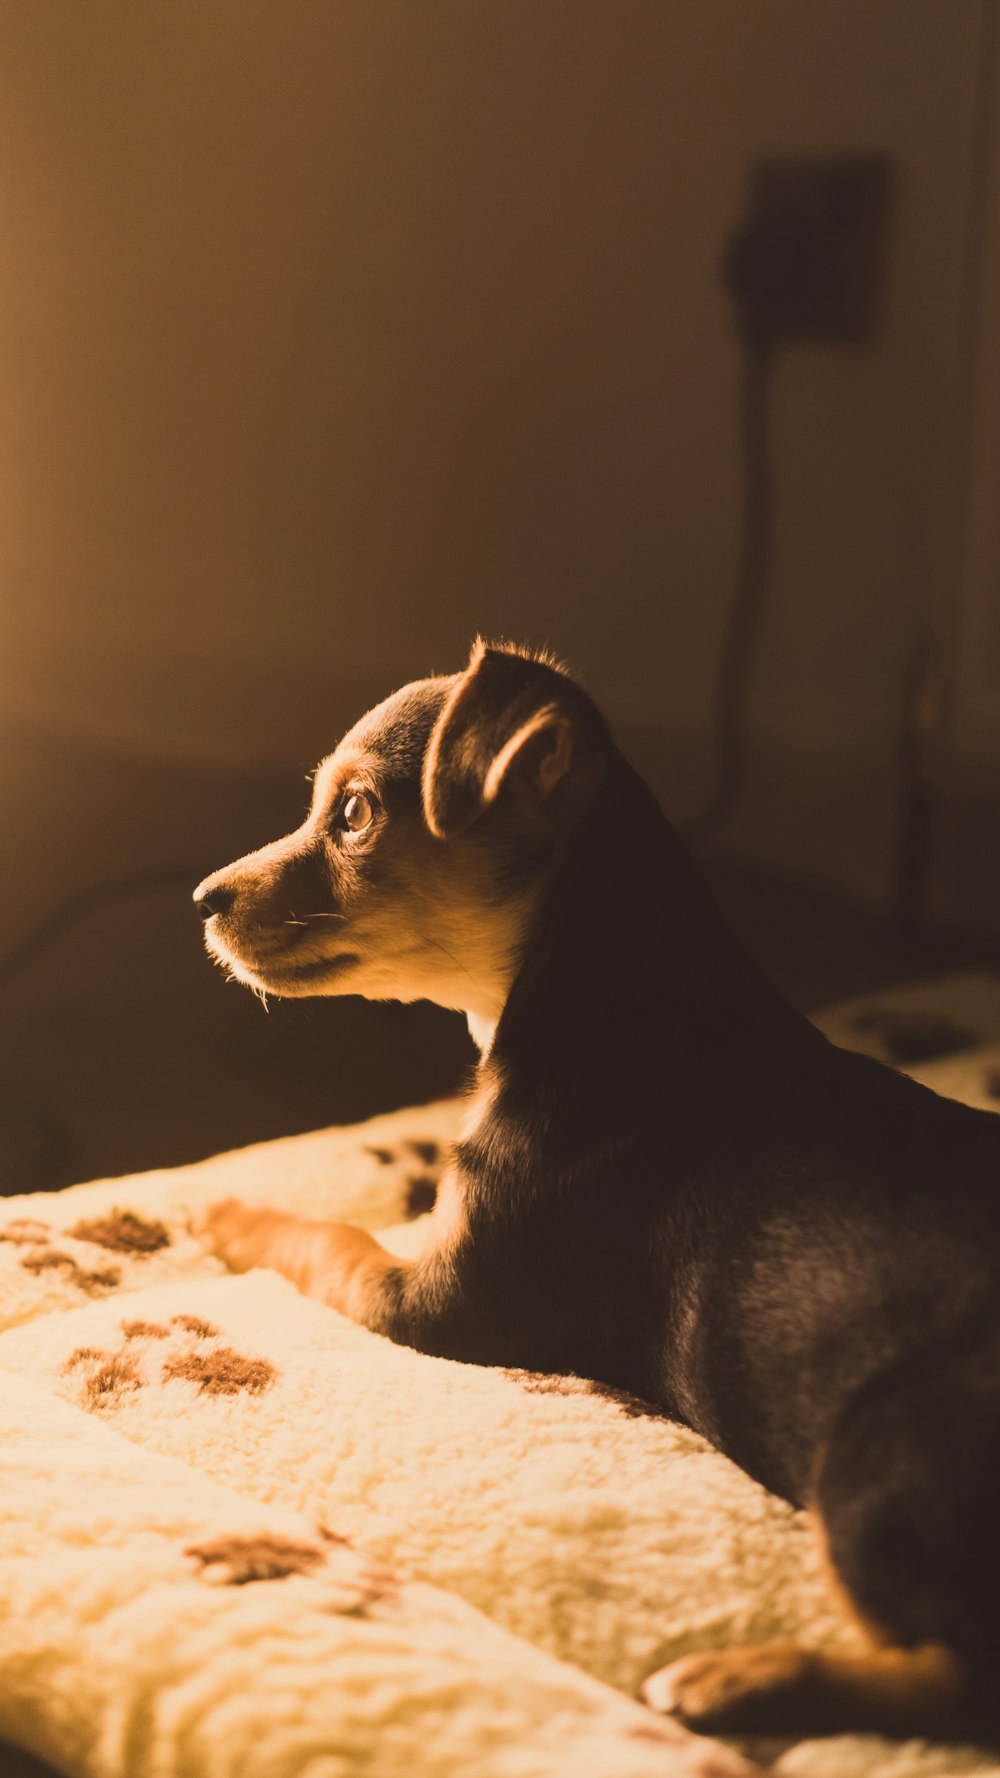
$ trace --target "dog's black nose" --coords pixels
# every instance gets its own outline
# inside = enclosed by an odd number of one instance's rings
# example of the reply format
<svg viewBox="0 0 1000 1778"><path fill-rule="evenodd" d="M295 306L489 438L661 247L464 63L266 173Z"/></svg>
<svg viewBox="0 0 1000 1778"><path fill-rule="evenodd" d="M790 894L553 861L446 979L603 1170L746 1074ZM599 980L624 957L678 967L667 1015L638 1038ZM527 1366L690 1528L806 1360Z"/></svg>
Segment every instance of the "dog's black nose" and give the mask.
<svg viewBox="0 0 1000 1778"><path fill-rule="evenodd" d="M202 918L206 922L217 914L224 914L229 911L235 900L235 891L222 885L196 891L194 898L195 904Z"/></svg>

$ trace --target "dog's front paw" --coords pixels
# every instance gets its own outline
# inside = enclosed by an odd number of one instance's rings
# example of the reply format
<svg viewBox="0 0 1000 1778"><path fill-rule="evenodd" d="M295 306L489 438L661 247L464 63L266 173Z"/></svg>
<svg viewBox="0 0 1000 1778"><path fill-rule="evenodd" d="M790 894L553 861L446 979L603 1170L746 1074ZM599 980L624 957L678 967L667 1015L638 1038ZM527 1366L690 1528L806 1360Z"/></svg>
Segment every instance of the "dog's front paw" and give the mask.
<svg viewBox="0 0 1000 1778"><path fill-rule="evenodd" d="M267 1255L271 1247L280 1213L261 1206L248 1205L237 1199L229 1198L200 1208L191 1215L192 1233L233 1271L243 1272L268 1263Z"/></svg>
<svg viewBox="0 0 1000 1778"><path fill-rule="evenodd" d="M808 1652L789 1644L772 1643L718 1651L709 1651L687 1656L650 1675L642 1685L641 1696L652 1709L671 1715L691 1730L715 1733L783 1733L791 1717L795 1719L815 1661Z"/></svg>

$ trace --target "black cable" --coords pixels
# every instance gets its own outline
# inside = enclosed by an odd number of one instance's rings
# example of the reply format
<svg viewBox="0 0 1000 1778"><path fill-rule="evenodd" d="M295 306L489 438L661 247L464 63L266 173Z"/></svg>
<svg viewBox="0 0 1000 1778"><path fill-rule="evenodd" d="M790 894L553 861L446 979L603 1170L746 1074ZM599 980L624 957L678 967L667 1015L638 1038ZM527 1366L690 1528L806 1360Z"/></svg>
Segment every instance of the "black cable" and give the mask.
<svg viewBox="0 0 1000 1778"><path fill-rule="evenodd" d="M198 871L175 866L132 872L89 886L70 897L55 910L0 962L0 991L27 967L64 931L104 904L134 895L183 884L190 889L198 880Z"/></svg>
<svg viewBox="0 0 1000 1778"><path fill-rule="evenodd" d="M686 838L698 841L714 836L731 818L742 799L746 778L746 722L751 663L770 581L773 532L774 481L771 442L771 405L773 349L770 340L747 330L743 332L740 357L737 424L740 482L739 539L734 587L720 651L713 710L716 769L716 784L705 806L681 826Z"/></svg>

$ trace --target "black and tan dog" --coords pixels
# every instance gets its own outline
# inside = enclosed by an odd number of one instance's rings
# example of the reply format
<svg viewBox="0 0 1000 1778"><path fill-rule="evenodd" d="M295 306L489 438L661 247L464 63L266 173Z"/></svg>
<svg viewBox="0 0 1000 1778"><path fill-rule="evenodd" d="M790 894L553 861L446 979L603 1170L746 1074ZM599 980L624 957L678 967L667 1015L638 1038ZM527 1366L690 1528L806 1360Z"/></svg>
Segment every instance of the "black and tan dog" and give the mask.
<svg viewBox="0 0 1000 1778"><path fill-rule="evenodd" d="M465 1129L444 1179L424 1257L403 1264L362 1231L226 1202L207 1213L204 1236L233 1268L273 1265L306 1291L394 1340L462 1360L584 1375L644 1396L696 1429L771 1490L813 1510L833 1574L872 1638L868 1654L848 1659L775 1644L689 1656L649 1680L645 1696L698 1729L821 1733L844 1729L995 1738L1000 1718L1000 1119L946 1101L873 1061L832 1047L759 976L725 928L651 793L618 751L590 698L551 661L478 644L465 672L410 684L361 720L317 771L309 816L293 834L210 876L196 892L211 949L241 981L276 995L341 994L431 1000L466 1011L483 1052Z"/></svg>

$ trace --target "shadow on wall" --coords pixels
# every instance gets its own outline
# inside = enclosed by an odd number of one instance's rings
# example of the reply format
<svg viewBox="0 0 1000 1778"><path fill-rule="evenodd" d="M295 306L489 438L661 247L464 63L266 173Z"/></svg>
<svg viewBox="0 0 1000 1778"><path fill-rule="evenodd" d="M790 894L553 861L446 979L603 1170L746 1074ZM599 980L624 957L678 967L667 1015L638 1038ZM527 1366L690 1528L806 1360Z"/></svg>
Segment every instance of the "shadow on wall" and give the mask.
<svg viewBox="0 0 1000 1778"><path fill-rule="evenodd" d="M223 696L232 745L260 758L259 728L276 740L270 761L296 757L301 685L321 662L337 685L379 694L419 672L459 665L475 628L551 644L585 673L611 716L703 742L733 572L737 528L736 339L718 268L723 246L744 209L747 166L759 156L877 148L897 161L904 189L878 340L858 351L802 345L784 356L774 402L780 533L750 717L762 758L784 760L784 825L748 804L739 842L785 864L827 869L876 894L887 870L877 811L895 767L900 692L933 528L941 433L964 257L982 7L978 0L890 0L852 9L835 0L584 6L565 0L438 6L419 0L223 4L84 2L71 8L19 7L0 21L0 153L6 174L4 270L15 294L3 327L3 699L23 716L44 708L90 733L129 735L144 752L212 745ZM274 676L269 708L228 693L242 673Z"/></svg>

